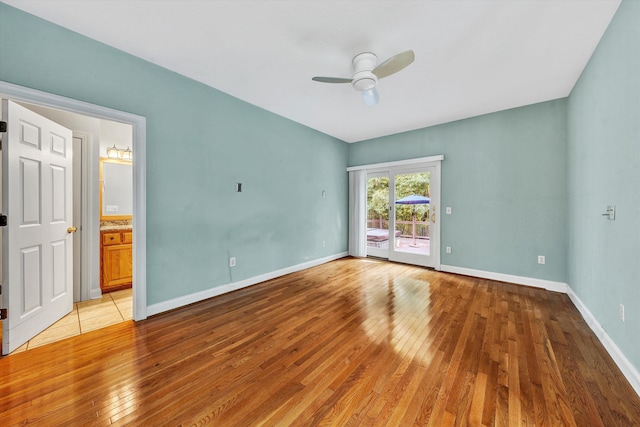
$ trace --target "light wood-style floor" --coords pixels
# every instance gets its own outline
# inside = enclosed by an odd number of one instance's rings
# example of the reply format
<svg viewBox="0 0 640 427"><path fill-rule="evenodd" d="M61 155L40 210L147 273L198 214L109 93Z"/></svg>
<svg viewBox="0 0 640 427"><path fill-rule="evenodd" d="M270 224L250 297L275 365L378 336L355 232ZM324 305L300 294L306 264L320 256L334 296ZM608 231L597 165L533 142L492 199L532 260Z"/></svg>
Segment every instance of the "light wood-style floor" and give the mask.
<svg viewBox="0 0 640 427"><path fill-rule="evenodd" d="M137 323L127 322L0 359L0 419L3 426L27 424L50 425L246 426L259 425L449 426L453 425L496 426L640 426L640 400L566 295L520 286L430 271L422 268L377 261L346 258L193 305Z"/></svg>

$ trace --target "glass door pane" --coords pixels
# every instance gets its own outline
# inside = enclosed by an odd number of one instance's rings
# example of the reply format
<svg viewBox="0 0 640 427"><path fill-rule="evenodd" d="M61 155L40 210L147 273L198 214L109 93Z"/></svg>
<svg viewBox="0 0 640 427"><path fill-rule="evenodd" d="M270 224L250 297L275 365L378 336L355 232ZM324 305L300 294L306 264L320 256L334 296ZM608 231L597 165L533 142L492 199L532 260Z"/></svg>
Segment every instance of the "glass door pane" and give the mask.
<svg viewBox="0 0 640 427"><path fill-rule="evenodd" d="M395 250L399 252L429 255L430 251L430 236L429 232L430 216L430 172L420 172L416 173L400 174L395 175L395 227L396 231Z"/></svg>
<svg viewBox="0 0 640 427"><path fill-rule="evenodd" d="M388 258L389 246L389 203L390 199L389 192L389 177L388 173L376 173L367 175L367 255L379 257Z"/></svg>
<svg viewBox="0 0 640 427"><path fill-rule="evenodd" d="M432 197L432 187L435 168L429 166L416 170L405 170L392 173L391 183L392 187L393 213L392 218L394 232L391 240L392 244L390 248L389 259L394 261L427 266L434 266L432 244L432 221L435 221L434 206L436 201Z"/></svg>

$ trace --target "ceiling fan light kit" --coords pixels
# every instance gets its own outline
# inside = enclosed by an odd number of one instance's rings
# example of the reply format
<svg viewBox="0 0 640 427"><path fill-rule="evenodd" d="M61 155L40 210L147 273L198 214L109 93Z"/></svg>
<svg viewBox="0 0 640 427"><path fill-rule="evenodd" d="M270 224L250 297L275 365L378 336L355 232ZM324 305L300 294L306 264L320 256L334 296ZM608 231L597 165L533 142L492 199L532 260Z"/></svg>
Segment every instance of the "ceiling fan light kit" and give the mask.
<svg viewBox="0 0 640 427"><path fill-rule="evenodd" d="M353 58L352 63L354 72L351 79L346 78L326 77L313 77L312 80L324 83L350 83L354 89L361 92L365 105L369 106L377 104L379 100L379 96L376 88L378 79L391 75L403 69L414 61L415 56L413 50L409 50L398 54L390 58L377 66L377 56L370 52L360 53Z"/></svg>
<svg viewBox="0 0 640 427"><path fill-rule="evenodd" d="M377 89L374 87L370 88L370 89L362 91L362 95L365 105L370 106L377 104L379 101L379 95Z"/></svg>

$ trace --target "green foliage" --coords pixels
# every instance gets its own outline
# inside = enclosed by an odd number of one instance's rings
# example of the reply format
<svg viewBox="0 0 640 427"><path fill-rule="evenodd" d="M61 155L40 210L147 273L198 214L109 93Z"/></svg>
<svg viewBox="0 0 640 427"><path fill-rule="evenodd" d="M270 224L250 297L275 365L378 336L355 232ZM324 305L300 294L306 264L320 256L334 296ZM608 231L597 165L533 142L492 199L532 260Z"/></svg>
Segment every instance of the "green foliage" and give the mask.
<svg viewBox="0 0 640 427"><path fill-rule="evenodd" d="M367 206L368 210L367 215L369 219L374 219L383 218L385 221L389 219L389 177L374 177L367 180ZM429 173L411 173L411 174L396 175L396 200L414 194L429 197L430 193L430 177ZM416 221L426 221L429 217L429 204L420 204L418 205L396 205L397 220L402 221L411 221L414 212L416 216Z"/></svg>
<svg viewBox="0 0 640 427"><path fill-rule="evenodd" d="M368 179L367 184L367 198L368 218L372 219L381 217L384 219L388 219L389 207L389 177L376 177Z"/></svg>
<svg viewBox="0 0 640 427"><path fill-rule="evenodd" d="M415 194L422 196L429 197L430 193L430 173L410 173L396 176L396 200ZM396 219L402 221L408 221L412 220L412 216L415 212L416 217L416 221L426 221L429 217L429 204L419 204L417 205L396 205Z"/></svg>

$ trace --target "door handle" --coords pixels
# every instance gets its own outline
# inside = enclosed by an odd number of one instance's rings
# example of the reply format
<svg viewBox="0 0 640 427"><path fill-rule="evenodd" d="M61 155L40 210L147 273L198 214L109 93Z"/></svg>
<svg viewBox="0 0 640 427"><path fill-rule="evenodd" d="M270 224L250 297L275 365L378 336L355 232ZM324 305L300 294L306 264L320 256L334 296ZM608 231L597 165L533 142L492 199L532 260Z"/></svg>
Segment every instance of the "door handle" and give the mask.
<svg viewBox="0 0 640 427"><path fill-rule="evenodd" d="M67 227L67 232L70 234L75 232L77 231L77 227L73 226L68 228Z"/></svg>

